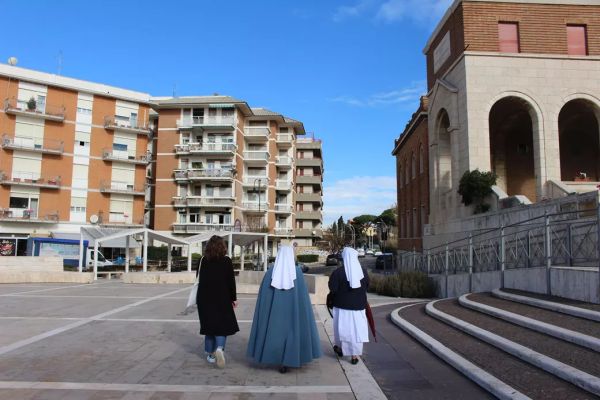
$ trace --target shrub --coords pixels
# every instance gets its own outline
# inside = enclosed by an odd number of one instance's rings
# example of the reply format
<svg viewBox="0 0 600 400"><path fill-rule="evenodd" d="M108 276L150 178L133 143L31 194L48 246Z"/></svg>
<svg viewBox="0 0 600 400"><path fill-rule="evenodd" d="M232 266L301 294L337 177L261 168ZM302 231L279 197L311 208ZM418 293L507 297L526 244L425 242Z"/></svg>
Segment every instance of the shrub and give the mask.
<svg viewBox="0 0 600 400"><path fill-rule="evenodd" d="M419 272L403 272L393 275L383 275L369 274L370 279L369 292L385 296L412 298L430 298L435 296L435 288L432 282L427 275Z"/></svg>
<svg viewBox="0 0 600 400"><path fill-rule="evenodd" d="M468 206L474 203L474 214L477 214L486 212L490 209L489 205L484 203L484 198L492 193L492 186L496 184L497 178L493 172L482 172L477 169L470 171L466 171L463 175L460 180L458 192L462 197L462 201L465 206Z"/></svg>
<svg viewBox="0 0 600 400"><path fill-rule="evenodd" d="M318 260L318 255L314 254L302 254L297 256L298 262L308 263L313 262L317 262Z"/></svg>

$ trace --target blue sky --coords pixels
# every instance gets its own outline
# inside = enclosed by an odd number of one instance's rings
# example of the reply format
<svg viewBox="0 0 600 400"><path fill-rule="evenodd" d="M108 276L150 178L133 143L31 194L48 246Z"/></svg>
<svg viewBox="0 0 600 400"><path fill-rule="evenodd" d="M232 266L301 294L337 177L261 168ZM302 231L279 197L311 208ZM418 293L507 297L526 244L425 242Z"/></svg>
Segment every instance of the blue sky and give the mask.
<svg viewBox="0 0 600 400"><path fill-rule="evenodd" d="M325 220L327 224L340 215L346 218L365 213L378 213L395 202L395 163L391 153L393 141L403 129L425 89L425 61L422 50L437 21L451 0L288 0L176 1L43 1L11 2L1 1L4 36L0 59L16 56L21 67L57 73L61 53L63 75L146 92L156 96L179 95L227 94L245 100L252 106L266 107L303 121L307 130L323 140L325 163Z"/></svg>

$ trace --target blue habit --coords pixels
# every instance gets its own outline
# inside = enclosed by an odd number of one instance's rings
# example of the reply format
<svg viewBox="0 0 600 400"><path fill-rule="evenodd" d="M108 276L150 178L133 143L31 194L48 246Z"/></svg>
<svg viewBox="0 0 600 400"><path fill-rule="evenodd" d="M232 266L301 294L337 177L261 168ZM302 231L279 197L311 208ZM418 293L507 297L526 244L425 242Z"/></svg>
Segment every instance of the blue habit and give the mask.
<svg viewBox="0 0 600 400"><path fill-rule="evenodd" d="M247 351L247 355L257 363L291 367L298 367L322 356L320 341L308 292L304 281L303 274L299 267L296 267L296 278L293 289L285 290L277 289L271 286L272 268L267 271L260 287Z"/></svg>

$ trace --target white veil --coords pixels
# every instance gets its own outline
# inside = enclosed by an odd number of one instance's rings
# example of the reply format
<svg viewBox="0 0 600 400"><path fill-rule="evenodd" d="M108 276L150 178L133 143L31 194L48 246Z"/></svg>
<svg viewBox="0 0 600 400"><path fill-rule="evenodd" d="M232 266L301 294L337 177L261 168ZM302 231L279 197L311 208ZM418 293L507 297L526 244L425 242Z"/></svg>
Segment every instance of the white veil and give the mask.
<svg viewBox="0 0 600 400"><path fill-rule="evenodd" d="M296 268L294 251L291 246L281 246L278 252L275 262L272 274L271 286L272 286L278 289L290 289L294 287L294 281L296 278Z"/></svg>

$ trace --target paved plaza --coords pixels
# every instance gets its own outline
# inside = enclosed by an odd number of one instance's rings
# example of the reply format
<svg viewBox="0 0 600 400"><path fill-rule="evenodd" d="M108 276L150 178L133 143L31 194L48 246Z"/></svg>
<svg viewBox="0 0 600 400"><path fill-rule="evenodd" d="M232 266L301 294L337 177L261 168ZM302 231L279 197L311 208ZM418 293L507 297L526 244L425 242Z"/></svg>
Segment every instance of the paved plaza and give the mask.
<svg viewBox="0 0 600 400"><path fill-rule="evenodd" d="M183 311L189 289L188 285L127 285L114 280L90 285L58 284L0 284L0 399L251 399L328 399L381 398L381 393L364 364L355 367L335 357L327 333L328 316L322 307L315 310L324 356L311 364L283 375L274 368L266 368L251 364L244 356L255 304L255 295L240 295L237 313L241 331L227 341L227 368L219 370L205 361L196 312L184 316Z"/></svg>

